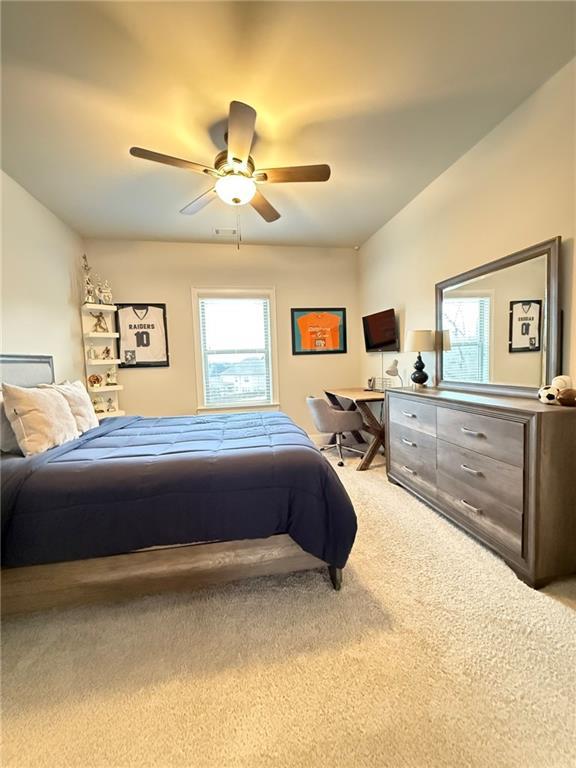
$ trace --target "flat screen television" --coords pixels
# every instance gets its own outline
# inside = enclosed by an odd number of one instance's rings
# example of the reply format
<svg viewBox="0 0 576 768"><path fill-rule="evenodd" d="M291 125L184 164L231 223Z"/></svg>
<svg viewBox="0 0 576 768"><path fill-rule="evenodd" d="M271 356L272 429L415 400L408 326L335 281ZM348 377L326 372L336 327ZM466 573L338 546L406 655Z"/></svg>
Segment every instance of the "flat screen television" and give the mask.
<svg viewBox="0 0 576 768"><path fill-rule="evenodd" d="M378 351L399 351L399 341L398 337L395 313L394 308L383 311L366 316L362 318L366 350L367 352Z"/></svg>

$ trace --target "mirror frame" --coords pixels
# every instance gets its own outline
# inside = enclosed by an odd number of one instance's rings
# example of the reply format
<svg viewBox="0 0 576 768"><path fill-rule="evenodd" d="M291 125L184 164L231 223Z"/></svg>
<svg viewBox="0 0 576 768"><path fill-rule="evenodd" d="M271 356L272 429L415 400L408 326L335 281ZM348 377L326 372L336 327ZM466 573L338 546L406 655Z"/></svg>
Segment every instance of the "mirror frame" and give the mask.
<svg viewBox="0 0 576 768"><path fill-rule="evenodd" d="M442 319L443 290L467 281L542 256L546 256L547 281L547 300L544 314L546 325L546 383L550 383L553 378L561 373L561 322L559 298L559 269L561 237L558 236L437 283L436 288L436 386L441 389L513 396L534 396L540 387L500 384L484 384L469 382L443 380Z"/></svg>

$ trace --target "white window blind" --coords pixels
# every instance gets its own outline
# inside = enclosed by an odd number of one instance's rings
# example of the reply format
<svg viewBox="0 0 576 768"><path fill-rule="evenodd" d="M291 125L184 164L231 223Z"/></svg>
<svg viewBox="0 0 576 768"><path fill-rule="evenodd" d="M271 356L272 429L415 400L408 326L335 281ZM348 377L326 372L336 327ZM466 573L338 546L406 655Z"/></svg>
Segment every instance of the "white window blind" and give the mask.
<svg viewBox="0 0 576 768"><path fill-rule="evenodd" d="M451 350L443 354L443 378L454 381L489 382L490 374L490 326L491 302L489 296L479 297L457 297L443 299L443 328L450 331Z"/></svg>
<svg viewBox="0 0 576 768"><path fill-rule="evenodd" d="M271 404L273 399L270 301L268 297L230 297L212 295L198 298L201 355L203 372L204 403L206 407Z"/></svg>

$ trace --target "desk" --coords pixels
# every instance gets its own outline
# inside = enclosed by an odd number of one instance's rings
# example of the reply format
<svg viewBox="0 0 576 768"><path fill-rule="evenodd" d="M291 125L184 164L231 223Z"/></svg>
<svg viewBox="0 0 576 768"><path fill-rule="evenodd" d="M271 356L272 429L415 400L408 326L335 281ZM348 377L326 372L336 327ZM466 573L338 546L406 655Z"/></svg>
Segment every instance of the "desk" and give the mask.
<svg viewBox="0 0 576 768"><path fill-rule="evenodd" d="M375 457L380 447L384 447L385 431L384 425L377 419L370 408L369 403L383 402L385 398L385 393L361 389L363 388L340 388L324 390L329 400L333 397L340 398L346 398L353 401L362 415L363 419L363 430L371 434L373 438L357 469L361 471L367 470Z"/></svg>

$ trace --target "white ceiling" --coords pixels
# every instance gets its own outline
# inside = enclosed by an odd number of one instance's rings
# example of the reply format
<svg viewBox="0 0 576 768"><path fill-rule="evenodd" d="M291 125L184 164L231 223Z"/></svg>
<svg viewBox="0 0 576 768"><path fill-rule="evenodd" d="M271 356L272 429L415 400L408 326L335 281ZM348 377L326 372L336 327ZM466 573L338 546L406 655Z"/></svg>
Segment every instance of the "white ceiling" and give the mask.
<svg viewBox="0 0 576 768"><path fill-rule="evenodd" d="M574 55L574 3L561 2L345 2L295 3L2 2L3 111L3 169L82 235L92 237L213 241L213 228L235 226L237 211L218 201L191 218L177 212L210 185L202 176L132 158L128 147L138 145L211 165L216 152L223 147L224 122L230 100L243 100L256 108L258 138L252 152L258 167L329 162L333 176L327 183L271 185L262 190L283 215L279 221L268 225L248 206L240 210L243 239L250 242L350 246L363 242Z"/></svg>

